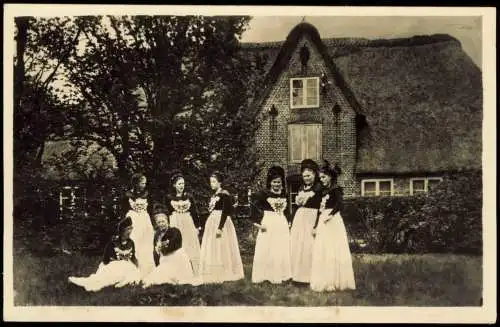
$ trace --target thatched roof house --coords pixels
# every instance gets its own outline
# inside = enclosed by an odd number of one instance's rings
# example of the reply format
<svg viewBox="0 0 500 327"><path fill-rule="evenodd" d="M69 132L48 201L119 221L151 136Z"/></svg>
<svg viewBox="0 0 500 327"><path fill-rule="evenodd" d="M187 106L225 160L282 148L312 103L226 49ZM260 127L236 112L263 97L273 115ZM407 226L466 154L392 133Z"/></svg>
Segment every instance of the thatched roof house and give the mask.
<svg viewBox="0 0 500 327"><path fill-rule="evenodd" d="M42 156L43 177L50 180L69 181L88 180L94 178L114 178L118 166L116 160L110 151L91 141L81 140L60 140L58 141L48 141L45 143L44 152Z"/></svg>
<svg viewBox="0 0 500 327"><path fill-rule="evenodd" d="M480 70L463 50L459 41L448 35L417 36L403 39L373 40L350 38L322 39L315 27L307 23L302 23L293 28L285 42L243 43L242 50L259 65L263 65L267 72L264 88L255 106L259 118L263 123L256 140L261 160L268 164L282 164L292 176L298 171L290 156L294 135L283 131L284 141L271 137L270 123L264 123L274 119L278 129L286 130L290 124L316 124L319 128L321 148L315 159L339 162L346 172L342 182L352 196L363 194L363 180L391 179L392 194L411 192L409 177L437 176L446 171L480 170L482 165L482 75ZM292 80L317 79L317 85L309 84L309 93L320 87L318 104L303 108L293 108ZM305 47L309 55L302 59L301 50ZM268 115L273 105L276 113L274 118ZM302 144L302 153L311 154ZM394 184L402 177L401 188ZM376 183L368 187L382 188Z"/></svg>

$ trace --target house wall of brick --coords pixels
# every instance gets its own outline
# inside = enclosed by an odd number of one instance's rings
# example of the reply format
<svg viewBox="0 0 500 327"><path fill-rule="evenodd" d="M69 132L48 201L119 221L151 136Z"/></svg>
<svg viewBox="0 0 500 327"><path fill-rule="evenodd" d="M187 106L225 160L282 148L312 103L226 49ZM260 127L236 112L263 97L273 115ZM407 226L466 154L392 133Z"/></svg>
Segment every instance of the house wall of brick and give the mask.
<svg viewBox="0 0 500 327"><path fill-rule="evenodd" d="M289 164L288 141L288 125L292 123L310 122L322 124L322 157L332 163L338 163L344 172L339 179L339 184L344 187L345 197L354 196L359 192L355 175L356 145L355 113L341 91L335 84L334 78L324 62L318 50L307 36L303 36L297 45L287 67L282 72L260 111L258 118L260 126L256 134L255 145L257 149L258 160L264 165L259 180L264 186L268 167L279 165L283 167L288 175L300 173L300 164ZM325 93L320 92L320 108L310 108L292 109L290 105L290 79L297 77L321 77L322 73L325 73L330 84ZM309 49L310 57L306 71L302 74L299 50L305 44ZM279 113L275 119L276 125L273 134L271 119L269 111L273 104ZM340 110L334 110L336 104Z"/></svg>

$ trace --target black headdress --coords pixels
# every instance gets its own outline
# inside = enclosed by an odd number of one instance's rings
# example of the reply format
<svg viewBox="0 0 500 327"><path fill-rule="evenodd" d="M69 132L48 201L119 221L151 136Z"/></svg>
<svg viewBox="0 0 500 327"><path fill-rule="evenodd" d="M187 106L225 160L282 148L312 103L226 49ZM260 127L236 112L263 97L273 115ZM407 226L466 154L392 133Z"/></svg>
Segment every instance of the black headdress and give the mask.
<svg viewBox="0 0 500 327"><path fill-rule="evenodd" d="M284 188L285 184L285 172L283 168L279 166L272 166L268 171L266 183L266 188L269 189L270 187L271 181L276 178L281 178L283 186Z"/></svg>
<svg viewBox="0 0 500 327"><path fill-rule="evenodd" d="M122 235L123 232L129 228L132 228L132 221L130 217L126 217L123 219L118 223L117 232L118 235Z"/></svg>
<svg viewBox="0 0 500 327"><path fill-rule="evenodd" d="M152 214L153 218L154 216L162 214L167 215L167 210L164 205L160 204L155 204L152 211Z"/></svg>
<svg viewBox="0 0 500 327"><path fill-rule="evenodd" d="M318 169L318 165L314 160L310 159L304 159L301 163L301 171L302 173L305 169L309 169L315 172L316 173Z"/></svg>
<svg viewBox="0 0 500 327"><path fill-rule="evenodd" d="M170 182L172 186L176 183L178 179L183 178L183 175L181 171L179 170L175 170L177 171L174 171L170 179Z"/></svg>
<svg viewBox="0 0 500 327"><path fill-rule="evenodd" d="M215 177L220 184L222 184L224 180L224 176L222 172L218 171L214 171L213 173L212 171L211 177Z"/></svg>
<svg viewBox="0 0 500 327"><path fill-rule="evenodd" d="M342 173L341 170L341 169L337 163L336 163L333 168L327 160L324 160L324 164L323 165L320 169L320 172L328 175L332 177L333 180L336 180L338 176Z"/></svg>

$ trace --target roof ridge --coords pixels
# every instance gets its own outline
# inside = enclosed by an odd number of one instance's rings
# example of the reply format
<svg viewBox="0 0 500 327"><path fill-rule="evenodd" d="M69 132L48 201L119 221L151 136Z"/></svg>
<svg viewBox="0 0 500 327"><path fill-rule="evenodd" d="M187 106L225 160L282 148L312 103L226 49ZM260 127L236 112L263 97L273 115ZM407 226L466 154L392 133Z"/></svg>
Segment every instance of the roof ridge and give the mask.
<svg viewBox="0 0 500 327"><path fill-rule="evenodd" d="M438 34L416 35L407 37L389 38L381 38L371 39L360 37L343 37L321 38L322 42L328 47L335 46L363 46L367 47L408 46L415 46L451 42L456 42L460 44L460 41L454 37L448 34L436 33ZM285 43L285 39L281 41L249 42L240 42L242 48L269 48L281 46Z"/></svg>

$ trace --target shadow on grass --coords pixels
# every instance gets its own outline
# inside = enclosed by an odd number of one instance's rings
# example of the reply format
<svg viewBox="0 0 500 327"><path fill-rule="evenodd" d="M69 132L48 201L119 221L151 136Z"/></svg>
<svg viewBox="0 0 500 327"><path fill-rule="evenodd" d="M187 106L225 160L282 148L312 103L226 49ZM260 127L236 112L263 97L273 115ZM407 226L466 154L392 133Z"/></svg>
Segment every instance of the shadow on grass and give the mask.
<svg viewBox="0 0 500 327"><path fill-rule="evenodd" d="M77 286L68 283L67 278L72 275L84 276L94 272L98 264L99 258L80 255L58 255L51 257L38 257L24 253L17 253L14 257L14 273L15 306L53 305L58 306L76 305L97 306L288 306L479 306L482 292L482 257L451 255L354 255L353 262L357 287L355 291L317 293L306 287L298 287L288 283L273 285L268 283L254 284L250 281L252 257L243 257L245 265L245 279L216 285L187 286L167 285L156 286L146 289L136 286L119 289L107 288L95 293L89 293Z"/></svg>

